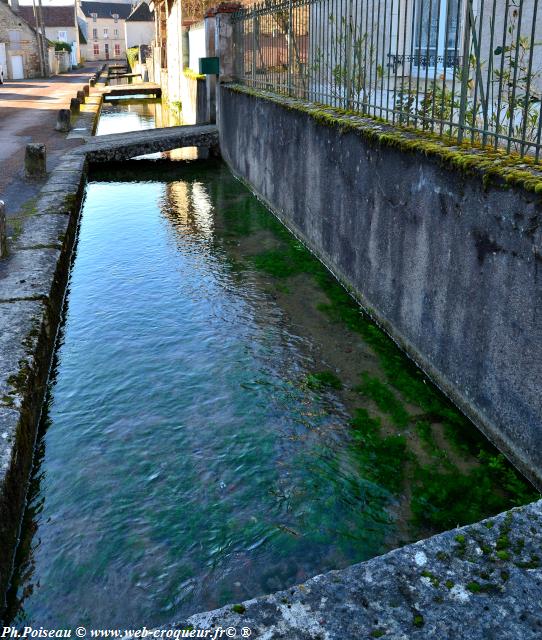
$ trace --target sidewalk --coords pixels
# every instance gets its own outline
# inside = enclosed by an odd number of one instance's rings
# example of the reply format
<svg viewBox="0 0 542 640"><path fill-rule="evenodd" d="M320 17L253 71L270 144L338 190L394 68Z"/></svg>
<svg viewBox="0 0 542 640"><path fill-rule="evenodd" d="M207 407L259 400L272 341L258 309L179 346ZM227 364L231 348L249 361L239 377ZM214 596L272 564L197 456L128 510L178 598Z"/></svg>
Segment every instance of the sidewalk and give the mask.
<svg viewBox="0 0 542 640"><path fill-rule="evenodd" d="M75 71L50 78L14 81L10 81L0 86L0 199L5 201L7 217L16 214L23 203L35 196L41 185L25 181L23 167L25 145L30 142L45 143L47 147L47 166L49 172L56 166L63 156L63 152L80 144L79 140L68 140L65 134L54 131L58 109L69 108L70 99L87 83L90 75L100 67L100 62Z"/></svg>

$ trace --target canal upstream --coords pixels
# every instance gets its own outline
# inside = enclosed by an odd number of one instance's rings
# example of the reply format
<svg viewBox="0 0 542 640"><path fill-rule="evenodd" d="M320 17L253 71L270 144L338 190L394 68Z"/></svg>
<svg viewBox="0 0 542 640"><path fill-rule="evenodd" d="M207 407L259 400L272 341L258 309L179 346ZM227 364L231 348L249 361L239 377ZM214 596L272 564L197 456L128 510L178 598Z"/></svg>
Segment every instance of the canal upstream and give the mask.
<svg viewBox="0 0 542 640"><path fill-rule="evenodd" d="M33 476L6 623L60 628L156 626L190 614L284 588L327 570L341 568L428 535L535 499L538 495L354 303L333 277L219 161L178 162L141 160L91 174L84 199L79 237L47 401L44 409Z"/></svg>

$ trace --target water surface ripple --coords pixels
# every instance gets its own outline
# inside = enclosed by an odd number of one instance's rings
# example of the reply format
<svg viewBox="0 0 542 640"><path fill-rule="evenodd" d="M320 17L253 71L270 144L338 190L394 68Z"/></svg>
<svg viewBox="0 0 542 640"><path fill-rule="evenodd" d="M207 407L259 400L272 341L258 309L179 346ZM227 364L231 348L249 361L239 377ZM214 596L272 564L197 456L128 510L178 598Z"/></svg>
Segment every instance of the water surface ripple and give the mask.
<svg viewBox="0 0 542 640"><path fill-rule="evenodd" d="M235 251L238 243L221 213L232 206L261 211L261 205L220 165L196 168L180 164L177 178L89 183L87 190L64 327L40 448L42 460L36 471L28 516L32 523L31 551L20 570L18 622L61 627L160 624L177 617L289 586L317 573L371 557L384 548L392 520L370 498L385 491L364 479L346 428L349 417L337 393L314 391L302 382L308 372L319 368L311 341L269 293L264 277L247 263L240 267Z"/></svg>

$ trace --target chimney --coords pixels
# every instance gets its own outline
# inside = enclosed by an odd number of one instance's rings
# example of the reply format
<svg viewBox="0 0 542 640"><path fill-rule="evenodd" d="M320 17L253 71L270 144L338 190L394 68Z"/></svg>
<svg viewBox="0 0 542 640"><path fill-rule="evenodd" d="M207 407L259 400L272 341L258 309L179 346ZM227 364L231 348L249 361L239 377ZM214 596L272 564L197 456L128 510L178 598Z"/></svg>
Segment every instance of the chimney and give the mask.
<svg viewBox="0 0 542 640"><path fill-rule="evenodd" d="M19 0L9 0L9 4L12 10L16 13L18 13L19 9Z"/></svg>

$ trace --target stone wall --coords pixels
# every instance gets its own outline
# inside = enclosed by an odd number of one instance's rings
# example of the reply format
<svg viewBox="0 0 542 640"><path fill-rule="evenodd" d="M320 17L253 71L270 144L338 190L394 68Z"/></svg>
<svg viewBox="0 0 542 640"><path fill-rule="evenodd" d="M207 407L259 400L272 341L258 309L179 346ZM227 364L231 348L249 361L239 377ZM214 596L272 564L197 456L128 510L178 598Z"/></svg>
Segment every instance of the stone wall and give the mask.
<svg viewBox="0 0 542 640"><path fill-rule="evenodd" d="M542 324L539 313L542 308L542 177L525 172L524 188L514 187L506 180L477 169L488 157L450 149L396 132L389 126L354 116L341 116L328 109L310 107L292 99L250 94L240 87L221 85L218 110L221 152L230 166L322 260L352 292L376 320L519 468L542 488ZM472 166L472 173L453 167Z"/></svg>
<svg viewBox="0 0 542 640"><path fill-rule="evenodd" d="M22 56L23 60L24 77L29 78L40 77L41 73L40 68L38 42L38 38L36 33L23 19L13 12L9 6L2 0L0 0L0 43L5 43L6 47L7 69L7 78L12 80L13 74L11 59L14 56Z"/></svg>

